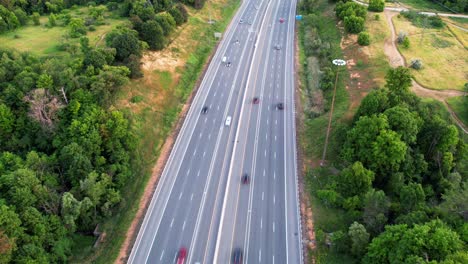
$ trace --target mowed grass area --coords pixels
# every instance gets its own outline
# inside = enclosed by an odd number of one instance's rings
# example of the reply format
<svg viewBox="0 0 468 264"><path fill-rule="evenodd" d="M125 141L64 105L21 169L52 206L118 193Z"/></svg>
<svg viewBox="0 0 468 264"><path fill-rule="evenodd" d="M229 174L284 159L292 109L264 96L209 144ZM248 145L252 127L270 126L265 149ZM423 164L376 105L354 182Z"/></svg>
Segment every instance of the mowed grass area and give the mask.
<svg viewBox="0 0 468 264"><path fill-rule="evenodd" d="M467 82L468 62L467 50L449 30L445 27L441 29L424 29L413 26L410 21L402 17L395 16L393 20L397 33L401 31L408 33L410 43L410 47L406 49L398 47L409 66L410 61L417 58L421 59L424 67L420 70L411 70L415 78L419 83L428 88L440 90L446 89L459 90L463 90L463 85Z"/></svg>
<svg viewBox="0 0 468 264"><path fill-rule="evenodd" d="M468 126L468 96L458 96L460 97L455 97L449 98L446 100L450 107L455 113L460 120L461 121L462 121L465 126Z"/></svg>
<svg viewBox="0 0 468 264"><path fill-rule="evenodd" d="M390 67L388 60L384 52L384 46L385 40L391 36L391 33L386 21L385 15L381 13L368 12L365 27L369 33L370 37L370 45L362 47L363 51L367 54L369 58L369 62L367 67L371 73L371 77L378 87L382 87L385 83L385 76Z"/></svg>
<svg viewBox="0 0 468 264"><path fill-rule="evenodd" d="M57 21L57 26L53 27L48 27L46 26L48 19L47 15L40 18L41 25L36 26L30 21L28 25L11 32L0 35L0 42L2 46L16 49L20 51L26 51L39 56L46 55L62 55L66 53L59 50L58 46L66 42L75 45L79 45L79 38L68 38L67 34L69 30L68 27L62 26L60 21ZM107 12L105 14L104 24L102 25L94 26L96 31L88 31L86 35L90 41L90 45L94 46L99 42L100 45L105 43L101 40L106 33L110 31L115 27L125 22L126 18L120 18L118 19L111 17L111 13ZM81 17L83 18L87 16L89 8L84 7L73 9L68 11L72 17Z"/></svg>
<svg viewBox="0 0 468 264"><path fill-rule="evenodd" d="M192 90L217 42L213 38L213 32L223 32L241 2L237 0L216 0L206 3L202 10L189 9L190 17L188 22L177 29L173 34L171 44L163 50L158 52L146 52L142 61L142 67L145 77L133 80L120 91L115 107L124 111L131 121L132 130L138 141L137 152L133 160L136 178L127 185L125 190L122 194L123 200L121 207L116 215L102 223L99 230L106 232L105 242L97 249L86 255L76 254L71 263L113 263L117 256L131 224L140 205L139 203L147 183L151 175L152 169L161 152L162 147L172 130L179 114ZM209 26L206 22L211 13L212 18L218 20L213 26Z"/></svg>

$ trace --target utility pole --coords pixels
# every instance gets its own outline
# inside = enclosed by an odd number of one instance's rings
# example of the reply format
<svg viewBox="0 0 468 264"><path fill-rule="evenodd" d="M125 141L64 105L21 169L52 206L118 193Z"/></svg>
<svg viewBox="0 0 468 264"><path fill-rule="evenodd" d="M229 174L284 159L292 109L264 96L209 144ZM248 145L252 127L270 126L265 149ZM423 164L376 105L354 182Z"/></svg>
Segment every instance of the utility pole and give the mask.
<svg viewBox="0 0 468 264"><path fill-rule="evenodd" d="M328 124L326 136L323 153L321 163L320 161L320 166L324 166L325 158L328 144L329 136L331 128L331 124L334 107L334 103L336 94L336 89L339 71L340 70L340 66L342 66L346 65L346 61L345 61L341 59L334 59L332 62L337 68L333 94L331 108L329 115L329 119Z"/></svg>

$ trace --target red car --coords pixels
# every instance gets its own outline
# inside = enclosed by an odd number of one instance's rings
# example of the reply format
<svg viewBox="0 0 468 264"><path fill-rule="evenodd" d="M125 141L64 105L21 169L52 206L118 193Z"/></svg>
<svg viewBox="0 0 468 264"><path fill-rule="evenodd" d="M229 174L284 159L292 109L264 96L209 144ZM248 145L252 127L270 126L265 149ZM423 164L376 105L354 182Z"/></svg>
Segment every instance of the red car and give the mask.
<svg viewBox="0 0 468 264"><path fill-rule="evenodd" d="M285 21L285 19L284 18L280 18L279 21L280 23L284 23Z"/></svg>
<svg viewBox="0 0 468 264"><path fill-rule="evenodd" d="M255 104L258 104L259 102L259 98L258 97L254 97L252 101L254 105Z"/></svg>
<svg viewBox="0 0 468 264"><path fill-rule="evenodd" d="M184 264L186 258L187 252L186 248L182 247L179 251L177 257L177 262L175 263L180 264Z"/></svg>

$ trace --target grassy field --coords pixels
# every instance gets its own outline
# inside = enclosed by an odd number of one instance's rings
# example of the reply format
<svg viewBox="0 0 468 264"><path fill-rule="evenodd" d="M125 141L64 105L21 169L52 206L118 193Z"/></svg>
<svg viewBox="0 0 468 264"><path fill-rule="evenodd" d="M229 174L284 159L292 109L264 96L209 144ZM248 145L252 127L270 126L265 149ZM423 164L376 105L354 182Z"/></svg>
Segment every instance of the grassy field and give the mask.
<svg viewBox="0 0 468 264"><path fill-rule="evenodd" d="M462 96L458 97L454 97L447 99L447 102L452 110L456 113L457 117L463 122L465 126L468 126L468 97L466 96Z"/></svg>
<svg viewBox="0 0 468 264"><path fill-rule="evenodd" d="M388 27L383 13L379 13L369 12L367 16L365 27L369 33L370 37L370 45L366 47L362 47L363 50L367 55L369 59L368 67L371 73L371 77L378 87L382 87L385 82L384 78L387 72L390 67L386 56L384 52L384 43L386 38L390 37L391 33ZM378 19L375 17L378 16Z"/></svg>
<svg viewBox="0 0 468 264"><path fill-rule="evenodd" d="M467 82L468 60L467 51L454 35L446 28L438 29L424 29L413 26L410 21L402 17L394 16L393 21L397 32L403 31L407 33L410 41L410 47L406 49L399 47L399 49L408 64L413 59L420 58L423 64L423 69L419 70L411 70L417 81L425 87L433 89L444 89L463 90L463 85Z"/></svg>
<svg viewBox="0 0 468 264"><path fill-rule="evenodd" d="M59 45L65 42L78 45L79 43L79 38L72 39L67 37L68 29L67 27L60 26L58 20L58 26L50 28L46 26L48 19L47 15L40 18L41 25L36 26L31 23L14 31L0 35L0 42L2 46L7 47L14 48L20 51L27 51L37 55L61 55L66 53L58 49ZM99 26L95 26L95 31L88 31L86 36L90 39L90 45L96 45L98 42L103 44L100 40L104 35L116 26L125 22L127 19L118 19L112 18L110 13L106 11L104 24ZM85 17L88 12L88 7L75 8L77 9L70 10L70 15L73 17Z"/></svg>
<svg viewBox="0 0 468 264"><path fill-rule="evenodd" d="M438 4L428 0L399 0L397 1L401 3L407 7L410 8L417 10L432 11L437 11L450 13L450 10ZM439 1L442 2L444 1Z"/></svg>
<svg viewBox="0 0 468 264"><path fill-rule="evenodd" d="M462 26L460 27L468 28L468 26L464 26L459 23L447 23L447 26L450 31L463 46L464 46L465 50L468 50L468 32L467 32L463 30L456 26ZM444 21L446 21L449 19L445 18Z"/></svg>
<svg viewBox="0 0 468 264"><path fill-rule="evenodd" d="M223 32L240 3L238 0L215 0L201 10L189 9L190 17L188 23L179 28L173 35L173 40L169 46L160 52L148 52L144 55L142 68L145 75L142 79L134 80L121 90L116 107L124 111L131 120L133 131L138 139L138 152L134 158L134 165L136 177L127 187L126 191L122 194L124 198L118 214L101 224L101 230L106 232L106 240L99 248L86 255L76 254L71 263L111 263L116 259L129 227L138 209L140 200L147 183L151 175L152 169L161 151L161 148L172 130L179 113L184 105L216 44L213 36L213 32ZM206 26L209 15L218 21L212 26Z"/></svg>

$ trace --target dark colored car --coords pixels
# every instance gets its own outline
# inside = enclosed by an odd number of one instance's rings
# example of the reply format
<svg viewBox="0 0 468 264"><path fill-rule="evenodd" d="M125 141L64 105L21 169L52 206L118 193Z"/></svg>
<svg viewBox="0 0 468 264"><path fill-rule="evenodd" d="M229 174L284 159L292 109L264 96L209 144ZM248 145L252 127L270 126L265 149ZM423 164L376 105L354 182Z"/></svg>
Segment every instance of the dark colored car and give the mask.
<svg viewBox="0 0 468 264"><path fill-rule="evenodd" d="M179 251L177 257L177 262L175 263L180 264L184 264L186 258L187 252L186 248L182 247Z"/></svg>
<svg viewBox="0 0 468 264"><path fill-rule="evenodd" d="M285 19L284 18L280 18L279 21L280 23L284 23L285 21Z"/></svg>
<svg viewBox="0 0 468 264"><path fill-rule="evenodd" d="M249 181L249 177L247 173L246 173L242 176L241 181L243 184L248 184L250 180Z"/></svg>
<svg viewBox="0 0 468 264"><path fill-rule="evenodd" d="M231 62L227 62L226 67L230 67L231 66Z"/></svg>
<svg viewBox="0 0 468 264"><path fill-rule="evenodd" d="M202 109L201 113L204 114L206 114L208 110L208 106L204 106Z"/></svg>
<svg viewBox="0 0 468 264"><path fill-rule="evenodd" d="M253 104L258 104L260 100L259 99L258 97L254 97L252 101Z"/></svg>
<svg viewBox="0 0 468 264"><path fill-rule="evenodd" d="M242 249L238 248L234 249L232 257L232 263L235 264L241 264L242 262L243 253L242 255Z"/></svg>
<svg viewBox="0 0 468 264"><path fill-rule="evenodd" d="M283 103L278 103L277 105L277 109L282 110L284 109L284 107Z"/></svg>

